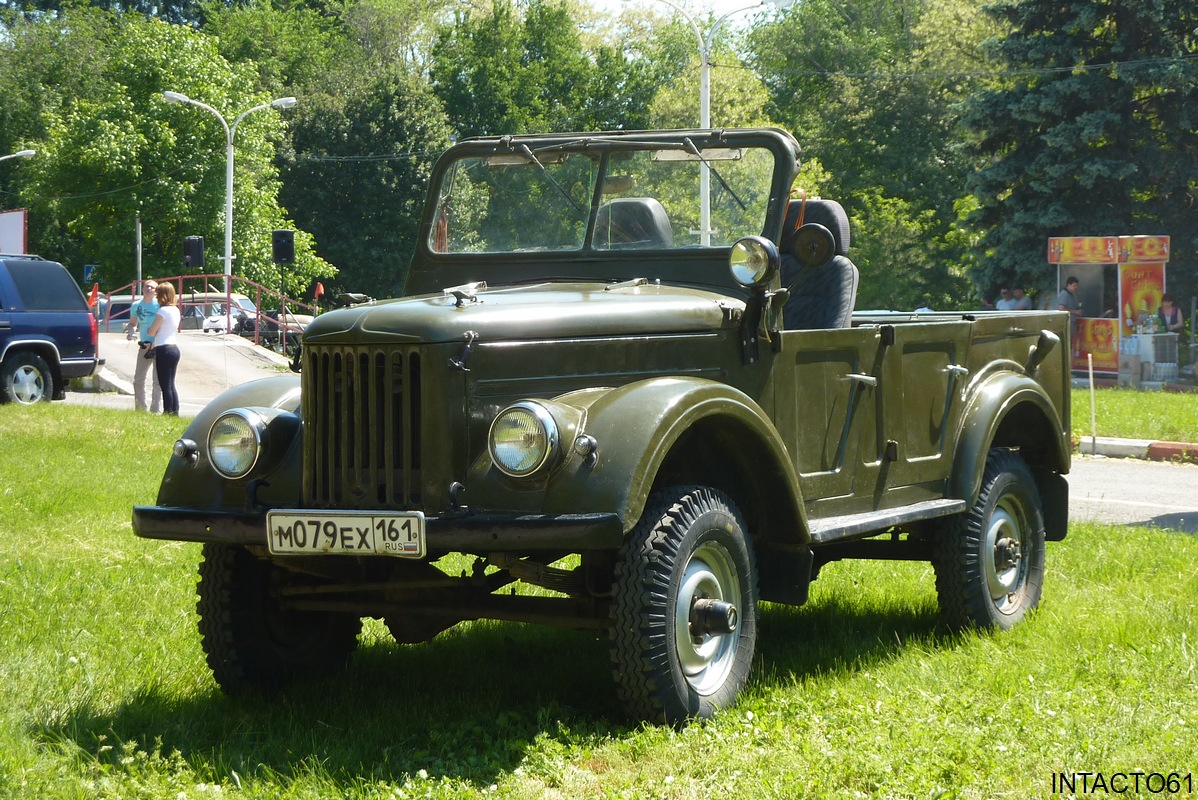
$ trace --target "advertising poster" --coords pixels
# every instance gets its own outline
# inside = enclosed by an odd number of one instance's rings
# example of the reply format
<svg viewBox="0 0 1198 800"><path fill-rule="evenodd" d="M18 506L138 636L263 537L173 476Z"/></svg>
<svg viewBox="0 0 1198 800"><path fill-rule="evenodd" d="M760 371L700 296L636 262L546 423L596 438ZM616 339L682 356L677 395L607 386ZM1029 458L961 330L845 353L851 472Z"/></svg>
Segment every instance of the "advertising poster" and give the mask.
<svg viewBox="0 0 1198 800"><path fill-rule="evenodd" d="M1165 263L1136 263L1123 265L1120 271L1120 294L1123 304L1121 318L1123 335L1131 335L1136 333L1136 325L1151 317L1155 316L1160 306L1165 284Z"/></svg>
<svg viewBox="0 0 1198 800"><path fill-rule="evenodd" d="M1097 318L1084 318L1075 320L1073 333L1074 341L1072 370L1087 370L1089 365L1088 355L1093 357L1093 369L1097 372L1117 372L1119 367L1118 338L1116 329L1119 321L1115 319Z"/></svg>

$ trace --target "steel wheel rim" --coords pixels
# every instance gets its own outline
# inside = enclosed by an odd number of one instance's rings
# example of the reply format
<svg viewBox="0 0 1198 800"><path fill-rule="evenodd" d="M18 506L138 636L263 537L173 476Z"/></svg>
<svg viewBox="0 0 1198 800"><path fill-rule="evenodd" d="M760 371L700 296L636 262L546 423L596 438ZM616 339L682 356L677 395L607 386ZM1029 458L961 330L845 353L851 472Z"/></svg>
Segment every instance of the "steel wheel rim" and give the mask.
<svg viewBox="0 0 1198 800"><path fill-rule="evenodd" d="M986 538L985 576L988 591L997 610L1004 614L1016 611L1020 603L1020 594L1027 579L1028 561L1024 549L1025 543L1026 517L1022 504L1012 497L1008 496L1001 499L991 516Z"/></svg>
<svg viewBox="0 0 1198 800"><path fill-rule="evenodd" d="M713 693L723 685L734 663L740 630L727 634L706 634L692 635L689 619L693 602L700 599L712 599L738 604L740 600L740 580L731 558L724 548L710 541L699 547L689 558L681 580L674 610L674 628L675 648L680 668L687 683L697 694L706 695Z"/></svg>
<svg viewBox="0 0 1198 800"><path fill-rule="evenodd" d="M39 371L29 366L21 366L15 371L13 381L13 390L17 402L24 404L31 404L40 400L44 393L44 379Z"/></svg>

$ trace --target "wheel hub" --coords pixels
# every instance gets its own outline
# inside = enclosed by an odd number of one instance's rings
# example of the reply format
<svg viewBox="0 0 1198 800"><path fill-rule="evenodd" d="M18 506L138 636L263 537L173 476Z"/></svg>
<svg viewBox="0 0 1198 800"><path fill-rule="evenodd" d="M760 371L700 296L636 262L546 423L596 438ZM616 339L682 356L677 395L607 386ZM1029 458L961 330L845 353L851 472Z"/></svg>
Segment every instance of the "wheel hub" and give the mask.
<svg viewBox="0 0 1198 800"><path fill-rule="evenodd" d="M696 598L691 606L689 621L691 635L696 637L706 635L722 635L731 633L736 630L738 619L737 609L732 603L706 598Z"/></svg>
<svg viewBox="0 0 1198 800"><path fill-rule="evenodd" d="M1020 542L1012 538L1006 537L1001 539L996 543L995 552L995 559L996 567L1001 570L1012 568L1017 566L1022 557Z"/></svg>
<svg viewBox="0 0 1198 800"><path fill-rule="evenodd" d="M683 677L698 694L710 694L723 685L735 659L739 634L737 627L739 614L733 600L741 594L739 580L729 555L722 546L709 542L692 554L684 570L674 607L674 649Z"/></svg>

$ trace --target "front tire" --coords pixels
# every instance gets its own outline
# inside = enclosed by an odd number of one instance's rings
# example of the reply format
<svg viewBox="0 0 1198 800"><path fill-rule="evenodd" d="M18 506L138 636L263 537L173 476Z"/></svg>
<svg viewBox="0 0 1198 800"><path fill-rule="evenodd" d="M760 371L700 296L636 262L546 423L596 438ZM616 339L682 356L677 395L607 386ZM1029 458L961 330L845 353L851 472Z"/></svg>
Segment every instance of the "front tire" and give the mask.
<svg viewBox="0 0 1198 800"><path fill-rule="evenodd" d="M1006 449L994 449L988 455L980 493L973 507L966 513L947 520L936 542L934 564L942 617L950 627L1008 630L1022 620L1040 602L1045 565L1045 529L1042 502L1032 474L1026 463L1018 454Z"/></svg>
<svg viewBox="0 0 1198 800"><path fill-rule="evenodd" d="M5 402L13 402L24 405L32 405L38 402L49 401L54 393L54 377L44 359L33 353L16 353L7 360L0 371L0 391Z"/></svg>
<svg viewBox="0 0 1198 800"><path fill-rule="evenodd" d="M740 511L728 496L706 487L676 487L651 494L641 519L622 546L615 571L610 635L613 672L620 698L630 715L658 723L679 724L690 718L708 718L718 709L732 705L749 677L755 648L758 594L754 558Z"/></svg>
<svg viewBox="0 0 1198 800"><path fill-rule="evenodd" d="M343 613L289 610L280 605L283 588L312 584L310 580L256 557L242 547L219 543L206 543L199 571L197 608L202 647L217 684L227 695L274 689L297 679L327 674L343 668L356 647L362 619Z"/></svg>

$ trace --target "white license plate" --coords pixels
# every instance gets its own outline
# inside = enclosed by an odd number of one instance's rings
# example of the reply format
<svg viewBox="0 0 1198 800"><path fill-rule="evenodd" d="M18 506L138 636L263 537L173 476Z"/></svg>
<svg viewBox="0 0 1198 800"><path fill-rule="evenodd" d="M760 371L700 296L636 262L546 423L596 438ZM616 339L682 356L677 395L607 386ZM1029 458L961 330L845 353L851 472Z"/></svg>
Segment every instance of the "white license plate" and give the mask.
<svg viewBox="0 0 1198 800"><path fill-rule="evenodd" d="M380 555L407 558L422 558L426 555L425 518L421 512L331 512L315 510L287 510L267 512L268 548L272 554L317 554Z"/></svg>

